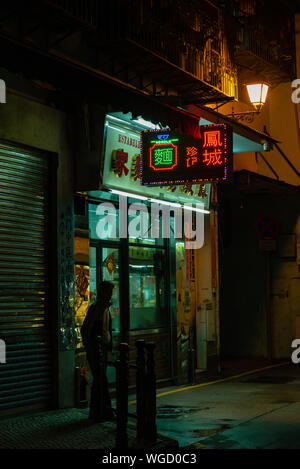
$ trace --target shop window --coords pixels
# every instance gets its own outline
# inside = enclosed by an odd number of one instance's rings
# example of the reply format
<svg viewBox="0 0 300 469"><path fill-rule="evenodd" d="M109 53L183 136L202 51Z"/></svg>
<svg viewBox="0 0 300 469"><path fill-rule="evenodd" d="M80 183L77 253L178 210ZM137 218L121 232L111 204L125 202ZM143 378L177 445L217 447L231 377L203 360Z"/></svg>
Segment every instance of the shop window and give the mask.
<svg viewBox="0 0 300 469"><path fill-rule="evenodd" d="M87 311L89 306L89 295L90 297L89 290L89 266L85 265L80 265L76 264L75 267L75 327L80 328L84 320Z"/></svg>
<svg viewBox="0 0 300 469"><path fill-rule="evenodd" d="M97 293L97 264L96 266L97 260L97 250L94 246L90 246L90 258L89 256L90 262L90 271L89 269L90 277L90 301L93 302L95 301Z"/></svg>
<svg viewBox="0 0 300 469"><path fill-rule="evenodd" d="M168 317L167 313L166 294L166 262L164 250L140 246L129 246L129 270L130 292L130 330L149 329L166 326Z"/></svg>

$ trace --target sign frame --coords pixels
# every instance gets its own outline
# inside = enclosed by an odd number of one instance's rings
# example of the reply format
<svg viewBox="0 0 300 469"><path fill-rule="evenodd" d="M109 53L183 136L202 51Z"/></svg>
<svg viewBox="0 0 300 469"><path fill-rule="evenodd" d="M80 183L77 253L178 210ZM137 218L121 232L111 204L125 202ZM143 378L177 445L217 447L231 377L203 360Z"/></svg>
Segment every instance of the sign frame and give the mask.
<svg viewBox="0 0 300 469"><path fill-rule="evenodd" d="M114 122L108 114L105 123L105 127L103 153L103 187L113 190L113 189L127 193L144 196L155 199L162 199L166 201L181 203L183 205L187 203L195 203L203 205L203 209L209 210L210 202L211 184L207 183L202 183L166 186L161 187L157 185L150 186L142 185L140 181L140 158L140 144L141 128L125 122ZM117 173L117 164L115 156L117 151L128 153L128 160L125 165L129 171L127 176L124 168L122 176Z"/></svg>
<svg viewBox="0 0 300 469"><path fill-rule="evenodd" d="M196 138L192 136L167 129L153 130L145 130L141 131L141 153L140 164L141 184L145 186L165 186L204 183L221 182L226 182L230 180L233 172L233 134L232 127L226 124L200 126L200 132L201 138Z"/></svg>

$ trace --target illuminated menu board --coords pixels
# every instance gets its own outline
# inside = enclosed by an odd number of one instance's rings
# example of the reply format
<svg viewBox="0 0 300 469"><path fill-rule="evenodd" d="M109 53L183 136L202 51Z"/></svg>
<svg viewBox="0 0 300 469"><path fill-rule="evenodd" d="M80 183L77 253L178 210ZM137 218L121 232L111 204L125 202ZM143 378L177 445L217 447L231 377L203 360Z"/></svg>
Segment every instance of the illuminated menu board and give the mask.
<svg viewBox="0 0 300 469"><path fill-rule="evenodd" d="M206 182L223 182L228 180L232 171L232 128L224 124L216 125L201 126L200 130L201 138L195 138L188 135L166 130L144 131L141 132L141 183L148 186L157 185L177 185L189 183Z"/></svg>

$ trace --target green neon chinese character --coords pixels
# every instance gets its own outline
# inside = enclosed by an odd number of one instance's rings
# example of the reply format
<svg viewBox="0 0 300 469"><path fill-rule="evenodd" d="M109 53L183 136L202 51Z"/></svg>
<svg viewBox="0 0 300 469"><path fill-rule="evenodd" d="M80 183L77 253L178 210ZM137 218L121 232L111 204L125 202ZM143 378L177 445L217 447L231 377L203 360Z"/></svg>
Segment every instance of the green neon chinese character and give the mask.
<svg viewBox="0 0 300 469"><path fill-rule="evenodd" d="M170 148L156 148L154 151L154 165L156 166L160 166L169 165L173 163L174 157L174 149L169 147Z"/></svg>

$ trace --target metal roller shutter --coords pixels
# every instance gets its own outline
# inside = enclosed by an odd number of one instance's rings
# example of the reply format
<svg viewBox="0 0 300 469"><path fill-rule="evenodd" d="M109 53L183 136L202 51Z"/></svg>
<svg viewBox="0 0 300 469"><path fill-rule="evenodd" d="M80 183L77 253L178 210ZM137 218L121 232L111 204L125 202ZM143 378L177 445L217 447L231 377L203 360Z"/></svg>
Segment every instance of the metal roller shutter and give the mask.
<svg viewBox="0 0 300 469"><path fill-rule="evenodd" d="M47 312L48 282L47 252L48 212L48 160L46 156L9 145L0 142L0 338L6 342L6 364L0 364L0 410L11 409L40 403L46 405L51 397L51 370L50 329Z"/></svg>

